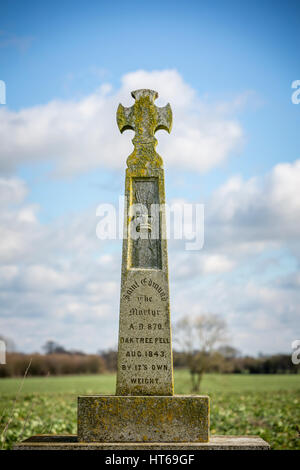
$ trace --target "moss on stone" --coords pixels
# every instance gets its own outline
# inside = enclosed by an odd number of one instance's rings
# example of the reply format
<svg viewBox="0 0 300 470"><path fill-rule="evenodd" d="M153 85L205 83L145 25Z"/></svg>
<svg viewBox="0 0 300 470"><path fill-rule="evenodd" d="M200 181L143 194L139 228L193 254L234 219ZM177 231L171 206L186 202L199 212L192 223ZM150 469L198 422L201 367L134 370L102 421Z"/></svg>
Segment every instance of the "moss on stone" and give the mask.
<svg viewBox="0 0 300 470"><path fill-rule="evenodd" d="M104 442L208 442L209 436L209 397L203 396L81 396L78 402L78 432L79 440L83 442L91 442L95 441Z"/></svg>

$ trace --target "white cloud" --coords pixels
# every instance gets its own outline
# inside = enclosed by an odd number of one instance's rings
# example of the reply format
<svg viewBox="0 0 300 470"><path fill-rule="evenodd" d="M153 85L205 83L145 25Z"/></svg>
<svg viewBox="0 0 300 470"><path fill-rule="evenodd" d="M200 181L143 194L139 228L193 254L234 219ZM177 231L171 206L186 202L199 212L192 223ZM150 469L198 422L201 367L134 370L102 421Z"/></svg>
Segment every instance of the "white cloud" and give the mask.
<svg viewBox="0 0 300 470"><path fill-rule="evenodd" d="M35 205L23 203L27 193L27 188L25 183L21 180L14 178L5 179L1 177L0 184L1 206L1 212L0 235L1 240L0 247L0 263L8 263L18 259L21 260L22 255L29 254L33 249L33 244L30 248L27 243L27 234L33 243L38 233L42 228L37 225L36 213L39 208Z"/></svg>
<svg viewBox="0 0 300 470"><path fill-rule="evenodd" d="M298 160L293 163L281 163L275 166L269 178L269 183L268 187L269 193L269 207L273 206L273 211L278 214L279 213L287 220L299 218L300 214L300 193L299 189L300 179L300 160Z"/></svg>
<svg viewBox="0 0 300 470"><path fill-rule="evenodd" d="M85 279L78 273L70 272L58 269L45 265L30 265L24 270L23 275L23 288L30 291L34 290L40 292L48 291L53 292L72 287Z"/></svg>
<svg viewBox="0 0 300 470"><path fill-rule="evenodd" d="M15 178L0 178L0 205L17 204L23 201L27 193L27 189L25 184L22 180Z"/></svg>
<svg viewBox="0 0 300 470"><path fill-rule="evenodd" d="M245 181L240 177L233 177L216 191L207 206L206 213L209 219L207 223L213 225L213 229L219 228L217 232L222 243L230 240L236 243L236 239L241 243L263 248L268 244L274 244L292 242L298 243L300 235L300 195L299 191L300 179L300 159L292 163L282 163L277 165L263 178L253 178ZM207 234L213 237L213 233Z"/></svg>
<svg viewBox="0 0 300 470"><path fill-rule="evenodd" d="M235 263L223 255L219 255L215 254L214 255L208 256L205 257L203 263L203 269L204 273L219 273L231 271L233 268Z"/></svg>
<svg viewBox="0 0 300 470"><path fill-rule="evenodd" d="M169 101L173 109L174 123L171 138L160 131L158 135L159 144L158 149L169 168L173 167L190 169L202 172L206 171L220 164L241 146L243 135L241 126L237 120L231 117L229 110L236 109L236 103L212 104L205 103L197 96L196 91L187 84L176 70L168 70L147 72L140 70L123 76L120 90L111 91L111 84L104 84L94 93L78 101L53 101L45 105L26 108L16 112L4 108L0 110L0 170L4 172L11 171L19 165L32 162L49 161L55 162L55 172L68 175L99 167L114 168L123 168L127 157L132 151L131 132L121 137L116 124L116 110L119 103L129 106L133 104L130 92L135 89L148 87L157 90L160 96L156 105L163 106Z"/></svg>

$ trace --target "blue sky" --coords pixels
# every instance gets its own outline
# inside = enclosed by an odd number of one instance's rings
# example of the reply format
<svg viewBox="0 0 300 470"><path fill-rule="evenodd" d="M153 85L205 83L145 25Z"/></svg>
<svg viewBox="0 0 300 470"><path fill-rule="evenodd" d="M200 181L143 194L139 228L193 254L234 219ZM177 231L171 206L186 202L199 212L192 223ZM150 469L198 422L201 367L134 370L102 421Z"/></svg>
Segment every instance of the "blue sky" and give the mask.
<svg viewBox="0 0 300 470"><path fill-rule="evenodd" d="M0 333L12 338L20 350L39 350L46 340L55 339L67 347L95 351L101 347L115 346L117 342L118 302L120 275L120 241L99 243L95 235L97 204L104 202L116 203L123 192L125 163L131 147L131 133L119 134L114 120L118 101L131 105L130 87L157 87L160 107L170 100L174 116L174 128L170 136L158 132L159 150L165 162L167 199L205 203L205 247L200 253L185 253L183 246L170 242L170 279L172 314L174 322L188 311L195 315L203 310L222 314L228 322L232 344L247 353L289 351L291 342L299 336L299 211L300 157L299 140L300 106L292 103L292 81L299 79L300 9L298 2L173 2L140 2L64 1L40 2L2 1L0 20L0 79L6 82L6 105L0 105L0 170L2 202L1 298Z"/></svg>

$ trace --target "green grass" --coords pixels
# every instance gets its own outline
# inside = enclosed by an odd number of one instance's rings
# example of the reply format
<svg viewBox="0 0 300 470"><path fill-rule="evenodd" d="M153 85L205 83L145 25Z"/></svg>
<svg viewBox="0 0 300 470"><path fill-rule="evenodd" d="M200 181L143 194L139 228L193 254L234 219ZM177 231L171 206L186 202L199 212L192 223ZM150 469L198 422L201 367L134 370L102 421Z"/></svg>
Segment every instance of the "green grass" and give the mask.
<svg viewBox="0 0 300 470"><path fill-rule="evenodd" d="M231 375L207 374L203 380L201 393L209 394L211 399L211 434L251 435L256 434L267 440L274 449L300 449L299 427L300 423L300 375ZM22 379L0 379L0 425L1 445L5 448L10 448L14 442L22 440L33 434L44 433L76 433L77 394L113 394L115 390L115 374L100 375L30 378L25 379L21 392L17 395ZM175 393L179 394L190 393L190 379L188 371L175 371Z"/></svg>
<svg viewBox="0 0 300 470"><path fill-rule="evenodd" d="M77 396L79 394L91 394L95 393L102 394L109 394L114 393L116 378L115 374L102 374L100 375L77 375L50 377L30 377L25 379L21 394L25 395L33 393L42 394L73 394ZM19 388L22 381L22 378L6 378L4 379L0 379L0 395L14 395Z"/></svg>

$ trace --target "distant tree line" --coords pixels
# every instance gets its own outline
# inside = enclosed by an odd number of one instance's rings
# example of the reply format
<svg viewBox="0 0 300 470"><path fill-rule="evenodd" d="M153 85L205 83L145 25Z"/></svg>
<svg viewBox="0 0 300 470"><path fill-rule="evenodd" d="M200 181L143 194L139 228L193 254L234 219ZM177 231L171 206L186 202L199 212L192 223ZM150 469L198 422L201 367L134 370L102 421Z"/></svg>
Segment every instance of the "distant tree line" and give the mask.
<svg viewBox="0 0 300 470"><path fill-rule="evenodd" d="M102 373L106 371L104 360L98 355L72 354L59 353L47 354L36 354L8 353L7 356L5 365L0 365L0 377L22 377L30 363L27 376L45 376L88 374L93 374Z"/></svg>
<svg viewBox="0 0 300 470"><path fill-rule="evenodd" d="M288 373L295 374L300 373L300 366L294 365L291 360L291 355L285 354L277 354L265 356L260 355L259 357L243 356L237 355L229 356L220 351L215 351L206 357L207 366L206 367L206 373L225 373L248 374L283 374ZM191 358L185 352L173 351L173 362L175 368L187 368L191 369ZM201 354L199 351L193 351L192 358L196 364L197 363Z"/></svg>
<svg viewBox="0 0 300 470"><path fill-rule="evenodd" d="M48 340L42 348L46 354L32 353L34 354L26 354L15 352L12 348L6 355L6 364L0 366L0 377L14 377L23 376L28 367L28 376L46 376L86 374L92 374L103 373L107 370L104 359L98 354L86 354L80 351L74 350L68 350L55 341Z"/></svg>
<svg viewBox="0 0 300 470"><path fill-rule="evenodd" d="M85 354L81 352L72 352L68 351L62 352L58 352L54 351L46 354L25 354L14 352L7 353L7 360L5 365L0 365L0 377L22 377L30 362L30 367L28 372L28 376L46 376L86 374L93 374L109 372L114 373L117 368L117 352L113 350L103 350L95 354ZM229 351L235 349L228 347L228 350L215 351L205 358L201 358L201 364L204 359L207 364L205 373L222 373L251 374L293 374L300 373L300 366L293 365L291 361L291 356L286 354L277 354L269 356L261 356L256 358L248 356L241 356L236 353L230 356ZM173 353L173 362L175 368L182 368L189 369L192 376L197 374L197 365L199 361L199 351L194 351L192 357L186 353L174 350Z"/></svg>

